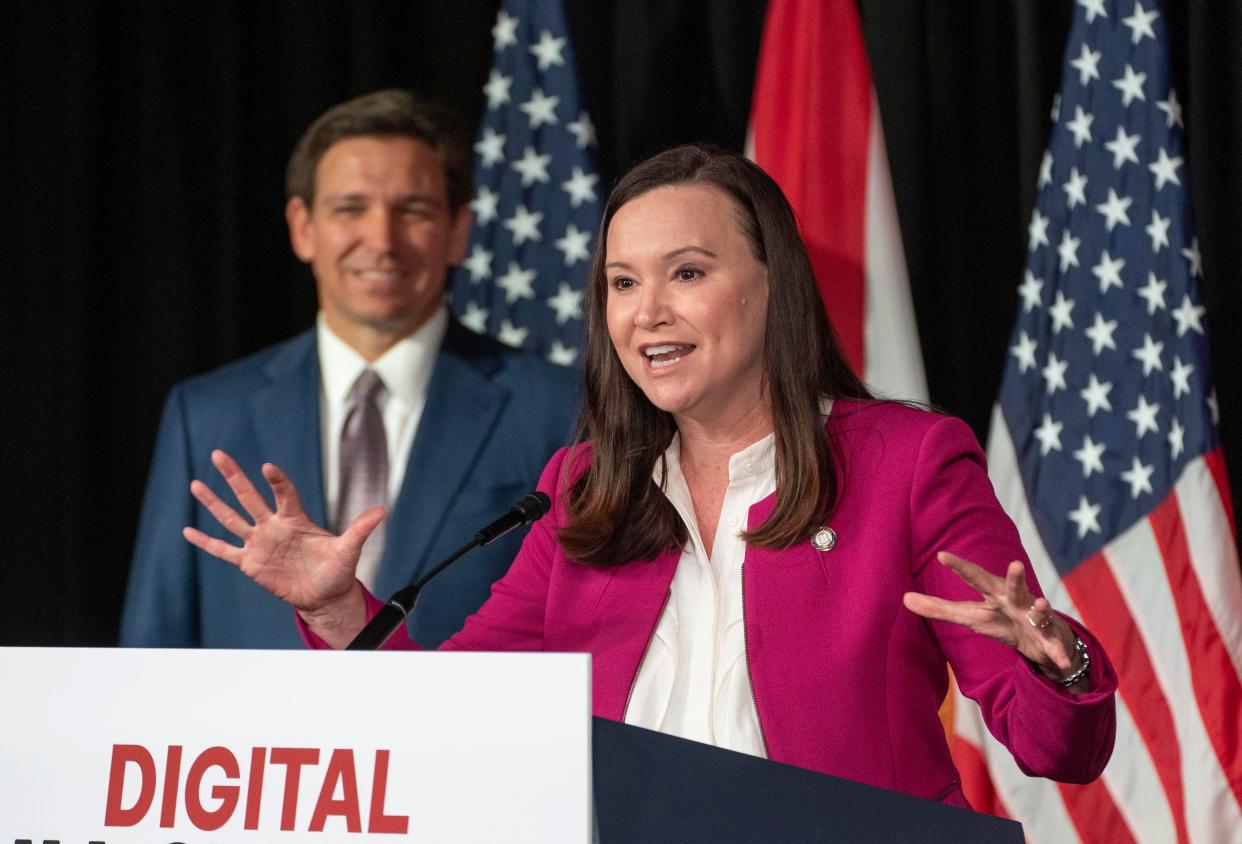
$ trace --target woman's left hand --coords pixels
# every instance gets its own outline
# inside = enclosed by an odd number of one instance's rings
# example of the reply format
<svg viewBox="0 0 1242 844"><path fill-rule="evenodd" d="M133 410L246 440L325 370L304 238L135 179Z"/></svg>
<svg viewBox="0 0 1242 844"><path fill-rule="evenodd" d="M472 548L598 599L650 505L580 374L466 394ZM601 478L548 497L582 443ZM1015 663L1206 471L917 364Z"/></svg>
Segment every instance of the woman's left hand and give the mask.
<svg viewBox="0 0 1242 844"><path fill-rule="evenodd" d="M1075 652L1076 635L1064 619L1055 613L1046 598L1033 598L1026 582L1024 565L1017 561L1011 562L1004 577L996 575L967 560L947 552L937 554L940 563L951 569L965 582L981 594L983 601L953 601L915 592L906 592L902 600L908 609L925 618L956 623L1013 647L1040 669L1045 676L1055 680L1066 676L1081 664L1081 656ZM1087 681L1085 677L1069 689L1079 694L1087 689Z"/></svg>

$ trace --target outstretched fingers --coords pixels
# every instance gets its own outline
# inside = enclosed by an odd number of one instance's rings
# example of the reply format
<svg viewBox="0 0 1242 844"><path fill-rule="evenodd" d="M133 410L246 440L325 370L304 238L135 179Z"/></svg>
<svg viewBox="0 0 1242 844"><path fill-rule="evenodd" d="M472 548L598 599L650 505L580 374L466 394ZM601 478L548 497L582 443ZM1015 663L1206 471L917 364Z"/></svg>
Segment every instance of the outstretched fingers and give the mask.
<svg viewBox="0 0 1242 844"><path fill-rule="evenodd" d="M261 470L264 477L273 491L278 515L288 517L304 516L304 511L300 500L300 496L294 484L276 464L264 463Z"/></svg>
<svg viewBox="0 0 1242 844"><path fill-rule="evenodd" d="M387 510L381 506L376 506L367 509L358 515L341 536L348 546L356 552L360 551L366 540L387 515Z"/></svg>
<svg viewBox="0 0 1242 844"><path fill-rule="evenodd" d="M202 481L194 480L189 487L193 497L201 503L223 527L244 541L249 537L253 530L253 526L226 504Z"/></svg>
<svg viewBox="0 0 1242 844"><path fill-rule="evenodd" d="M217 449L210 454L212 462L233 491L241 505L256 523L270 517L272 512L265 501L249 479L234 460L224 451Z"/></svg>
<svg viewBox="0 0 1242 844"><path fill-rule="evenodd" d="M240 565L243 553L243 549L229 544L219 539L212 537L193 527L184 527L182 531L183 536L189 543L211 555L234 565Z"/></svg>
<svg viewBox="0 0 1242 844"><path fill-rule="evenodd" d="M903 604L912 612L927 619L946 621L972 628L984 622L990 612L983 603L953 601L916 592L906 592L903 596Z"/></svg>

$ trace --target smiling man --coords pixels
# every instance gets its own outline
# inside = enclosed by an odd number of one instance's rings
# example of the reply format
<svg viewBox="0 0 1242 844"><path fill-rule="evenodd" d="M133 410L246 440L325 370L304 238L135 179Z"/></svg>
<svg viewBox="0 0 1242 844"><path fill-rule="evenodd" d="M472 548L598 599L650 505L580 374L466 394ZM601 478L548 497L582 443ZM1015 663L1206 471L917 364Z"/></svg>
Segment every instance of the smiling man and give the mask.
<svg viewBox="0 0 1242 844"><path fill-rule="evenodd" d="M174 387L166 403L142 514L120 639L131 646L298 647L300 642L286 606L232 568L199 552L181 538L184 525L225 536L188 493L191 478L219 478L210 463L213 449L227 451L252 475L266 462L276 463L303 490L305 510L314 522L341 531L367 506L386 506L390 517L365 546L358 576L378 594L388 595L434 565L533 487L548 456L568 438L578 402L574 374L475 335L452 320L443 301L448 270L464 256L470 226L471 164L468 132L451 112L404 92L389 89L338 104L313 123L293 150L286 176L286 215L293 252L312 269L320 310L316 325L297 337ZM435 644L459 629L515 555L523 532L515 532L447 570L427 587L409 621L412 636Z"/></svg>

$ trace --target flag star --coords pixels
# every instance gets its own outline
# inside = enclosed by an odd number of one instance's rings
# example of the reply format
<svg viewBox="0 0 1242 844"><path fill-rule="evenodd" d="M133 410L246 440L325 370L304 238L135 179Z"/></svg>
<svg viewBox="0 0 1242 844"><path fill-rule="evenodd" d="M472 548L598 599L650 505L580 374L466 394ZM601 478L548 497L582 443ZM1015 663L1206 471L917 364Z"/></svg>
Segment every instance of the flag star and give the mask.
<svg viewBox="0 0 1242 844"><path fill-rule="evenodd" d="M1053 334L1059 333L1062 328L1073 328L1074 325L1071 314L1076 301L1066 299L1062 291L1058 290L1053 304L1048 311L1052 319Z"/></svg>
<svg viewBox="0 0 1242 844"><path fill-rule="evenodd" d="M496 133L491 127L484 129L483 138L476 142L473 148L482 158L482 166L490 167L504 160L504 146L507 139L506 135Z"/></svg>
<svg viewBox="0 0 1242 844"><path fill-rule="evenodd" d="M1158 109L1164 112L1167 116L1166 121L1167 128L1172 128L1175 124L1183 127L1182 108L1177 98L1176 91L1170 88L1168 99L1160 101L1156 103Z"/></svg>
<svg viewBox="0 0 1242 844"><path fill-rule="evenodd" d="M1092 141L1091 126L1094 118L1093 114L1084 112L1081 106L1075 106L1075 114L1074 119L1065 124L1074 137L1075 148L1081 148L1083 143Z"/></svg>
<svg viewBox="0 0 1242 844"><path fill-rule="evenodd" d="M1111 413L1112 409L1109 397L1113 384L1109 382L1100 382L1095 374L1091 373L1089 377L1089 383L1087 387L1080 391L1080 396L1086 401L1088 417L1093 418L1096 412L1102 409Z"/></svg>
<svg viewBox="0 0 1242 844"><path fill-rule="evenodd" d="M1033 432L1033 436L1040 442L1040 455L1046 457L1052 450L1062 451L1062 445L1060 439L1060 434L1063 427L1063 423L1053 421L1049 413L1045 413L1041 425Z"/></svg>
<svg viewBox="0 0 1242 844"><path fill-rule="evenodd" d="M579 260L585 261L590 259L590 251L587 246L591 238L591 231L579 231L573 223L569 223L563 237L556 240L555 245L557 249L563 252L565 266L571 266Z"/></svg>
<svg viewBox="0 0 1242 844"><path fill-rule="evenodd" d="M1053 156L1051 150L1046 150L1041 161L1040 172L1037 187L1041 189L1052 182L1052 178Z"/></svg>
<svg viewBox="0 0 1242 844"><path fill-rule="evenodd" d="M492 191L487 186L483 186L478 189L477 196L468 204L477 222L484 225L493 221L498 217L498 206L500 199L500 195Z"/></svg>
<svg viewBox="0 0 1242 844"><path fill-rule="evenodd" d="M1102 53L1090 50L1086 43L1081 44L1080 56L1069 63L1079 71L1080 84L1086 86L1092 78L1097 80L1101 78L1098 70L1098 66Z"/></svg>
<svg viewBox="0 0 1242 844"><path fill-rule="evenodd" d="M1132 30L1132 43L1136 45L1140 43L1141 39L1145 36L1155 39L1155 35L1151 25L1160 15L1155 11L1148 12L1144 10L1142 4L1136 0L1134 10L1130 17L1122 18L1122 23Z"/></svg>
<svg viewBox="0 0 1242 844"><path fill-rule="evenodd" d="M566 283L562 282L556 295L547 300L547 305L555 311L555 317L557 325L563 325L571 319L581 320L582 315L581 306L583 295L583 290L576 290Z"/></svg>
<svg viewBox="0 0 1242 844"><path fill-rule="evenodd" d="M1148 169L1155 176L1155 186L1157 191L1161 190L1167 183L1171 182L1176 185L1181 186L1181 181L1177 174L1177 168L1182 166L1184 162L1183 157L1169 157L1165 149L1161 147L1158 154L1158 160L1149 165Z"/></svg>
<svg viewBox="0 0 1242 844"><path fill-rule="evenodd" d="M1061 241L1057 248L1057 250L1060 260L1060 272L1065 273L1069 266L1079 266L1079 262L1077 256L1077 251L1081 243L1081 238L1072 237L1068 229L1063 229Z"/></svg>
<svg viewBox="0 0 1242 844"><path fill-rule="evenodd" d="M544 213L528 211L524 204L518 204L512 216L501 224L512 233L514 244L519 246L528 241L542 241L542 236L539 225L543 218Z"/></svg>
<svg viewBox="0 0 1242 844"><path fill-rule="evenodd" d="M1189 378L1196 368L1192 365L1181 361L1179 357L1175 355L1173 368L1170 372L1170 377L1173 384L1173 396L1175 400L1184 395L1190 394L1191 390Z"/></svg>
<svg viewBox="0 0 1242 844"><path fill-rule="evenodd" d="M527 114L530 129L535 129L544 124L554 125L559 122L554 110L560 101L560 96L546 96L539 87L532 90L531 99L519 105L519 109Z"/></svg>
<svg viewBox="0 0 1242 844"><path fill-rule="evenodd" d="M1100 294L1106 293L1110 286L1115 286L1120 289L1124 289L1120 274L1126 263L1123 258L1112 259L1107 249L1101 253L1100 261L1092 267L1092 272L1100 282Z"/></svg>
<svg viewBox="0 0 1242 844"><path fill-rule="evenodd" d="M481 334L486 334L489 311L472 301L468 301L466 305L466 312L459 317L462 324L476 333Z"/></svg>
<svg viewBox="0 0 1242 844"><path fill-rule="evenodd" d="M1037 342L1028 336L1025 331L1021 331L1018 343L1010 347L1010 353L1014 355L1018 362L1020 372L1024 373L1037 365L1035 354L1037 347Z"/></svg>
<svg viewBox="0 0 1242 844"><path fill-rule="evenodd" d="M1058 360L1054 352L1049 352L1047 365L1040 371L1047 382L1047 394L1051 396L1059 389L1066 389L1065 375L1068 365L1068 361Z"/></svg>
<svg viewBox="0 0 1242 844"><path fill-rule="evenodd" d="M1124 107L1128 107L1135 99L1146 101L1142 86L1148 75L1144 72L1136 73L1128 62L1125 66L1123 78L1112 81L1113 86L1122 92Z"/></svg>
<svg viewBox="0 0 1242 844"><path fill-rule="evenodd" d="M495 23L491 30L494 41L494 50L500 50L517 43L517 27L519 22L518 18L509 16L506 11L500 10Z"/></svg>
<svg viewBox="0 0 1242 844"><path fill-rule="evenodd" d="M1154 341L1149 333L1145 333L1143 346L1132 351L1132 357L1141 361L1143 365L1143 375L1148 377L1153 370L1163 371L1161 356L1164 346L1163 341Z"/></svg>
<svg viewBox="0 0 1242 844"><path fill-rule="evenodd" d="M515 348L522 348L529 333L529 328L517 326L507 319L503 319L496 336L496 339L505 344Z"/></svg>
<svg viewBox="0 0 1242 844"><path fill-rule="evenodd" d="M1199 334L1204 334L1201 319L1205 312L1205 307L1194 305L1189 296L1184 293L1181 305L1177 308L1171 311L1171 315L1177 323L1177 337L1183 337L1189 329Z"/></svg>
<svg viewBox="0 0 1242 844"><path fill-rule="evenodd" d="M1093 342L1093 353L1098 356L1104 348L1116 350L1116 345L1112 335L1118 325L1117 320L1105 320L1102 315L1097 311L1093 325L1085 330L1085 334Z"/></svg>
<svg viewBox="0 0 1242 844"><path fill-rule="evenodd" d="M1023 301L1023 312L1029 312L1033 309L1042 305L1041 293L1044 282L1040 279L1036 278L1031 271L1027 270L1024 275L1023 283L1019 286L1018 291Z"/></svg>
<svg viewBox="0 0 1242 844"><path fill-rule="evenodd" d="M1130 469L1120 473L1120 478L1130 485L1131 498L1137 499L1141 493L1152 493L1153 489L1150 480L1155 467L1142 464L1139 458L1135 455Z"/></svg>
<svg viewBox="0 0 1242 844"><path fill-rule="evenodd" d="M1211 418L1214 426L1219 425L1219 404L1214 386L1208 395L1206 402L1209 408Z"/></svg>
<svg viewBox="0 0 1242 844"><path fill-rule="evenodd" d="M1138 295L1146 300L1148 304L1147 311L1149 315L1153 315L1158 309L1166 309L1164 292L1167 287L1167 283L1156 278L1154 272L1149 272L1148 283L1137 291Z"/></svg>
<svg viewBox="0 0 1242 844"><path fill-rule="evenodd" d="M1062 187L1066 194L1068 206L1071 210L1079 204L1086 204L1085 190L1088 180L1085 175L1079 173L1076 167L1072 169L1069 181L1065 182Z"/></svg>
<svg viewBox="0 0 1242 844"><path fill-rule="evenodd" d="M1108 190L1108 197L1106 201L1097 205L1096 210L1104 216L1106 228L1110 233L1118 222L1129 227L1131 221L1128 216L1128 209L1132 202L1131 197L1119 197L1111 186Z"/></svg>
<svg viewBox="0 0 1242 844"><path fill-rule="evenodd" d="M599 178L597 174L584 172L581 167L573 166L571 178L562 183L561 187L568 194L571 207L577 208L584 202L594 202L597 198L594 187Z"/></svg>
<svg viewBox="0 0 1242 844"><path fill-rule="evenodd" d="M1161 247L1170 246L1168 232L1172 219L1171 217L1161 217L1157 210L1153 208L1151 223L1144 228L1152 241L1153 254L1159 253Z"/></svg>
<svg viewBox="0 0 1242 844"><path fill-rule="evenodd" d="M524 270L514 261L510 261L507 272L496 279L496 285L505 291L507 303L511 305L519 299L535 299L533 284L536 274L535 270Z"/></svg>
<svg viewBox="0 0 1242 844"><path fill-rule="evenodd" d="M576 144L578 148L584 148L596 145L597 141L595 128L587 112L581 111L578 119L567 124L567 129L576 137Z"/></svg>
<svg viewBox="0 0 1242 844"><path fill-rule="evenodd" d="M567 347L558 340L554 340L551 348L549 351L547 358L552 363L563 366L572 366L578 355L578 348Z"/></svg>
<svg viewBox="0 0 1242 844"><path fill-rule="evenodd" d="M539 154L534 147L526 146L522 158L511 165L521 176L521 185L528 188L536 182L545 183L549 181L548 167L552 158L551 154Z"/></svg>
<svg viewBox="0 0 1242 844"><path fill-rule="evenodd" d="M1127 135L1123 127L1118 126L1114 140L1105 143L1104 147L1113 154L1113 167L1119 170L1126 161L1138 164L1139 160L1135 150L1141 139L1140 134Z"/></svg>
<svg viewBox="0 0 1242 844"><path fill-rule="evenodd" d="M1136 407L1127 413L1127 417L1136 424L1136 437L1141 439L1147 431L1158 433L1159 429L1156 420L1156 415L1159 409L1159 404L1149 404L1144 396L1140 395Z"/></svg>
<svg viewBox="0 0 1242 844"><path fill-rule="evenodd" d="M1190 274L1195 277L1202 277L1202 261L1197 236L1192 239L1190 248L1182 248L1181 254L1190 261Z"/></svg>
<svg viewBox="0 0 1242 844"><path fill-rule="evenodd" d="M536 57L538 70L544 72L554 65L562 66L566 63L562 54L568 40L563 37L553 37L549 30L542 30L538 43L531 45L528 49L531 54Z"/></svg>
<svg viewBox="0 0 1242 844"><path fill-rule="evenodd" d="M1104 0L1078 0L1078 5L1084 7L1088 24L1093 23L1096 16L1107 18L1108 16L1104 6Z"/></svg>
<svg viewBox="0 0 1242 844"><path fill-rule="evenodd" d="M513 82L513 77L504 75L494 68L490 74L489 78L483 89L488 99L488 110L497 108L502 105L508 104L511 100L510 90Z"/></svg>
<svg viewBox="0 0 1242 844"><path fill-rule="evenodd" d="M491 262L494 256L492 251L487 250L480 244L475 243L470 256L461 264L469 271L472 284L476 284L492 275Z"/></svg>
<svg viewBox="0 0 1242 844"><path fill-rule="evenodd" d="M1170 445L1171 457L1176 460L1185 450L1185 445L1184 440L1185 430L1178 419L1174 417L1171 424L1167 439Z"/></svg>
<svg viewBox="0 0 1242 844"><path fill-rule="evenodd" d="M1085 434L1082 447L1073 453L1073 457L1083 465L1083 477L1088 479L1093 471L1103 473L1104 467L1101 458L1106 447L1101 443L1094 443L1089 436Z"/></svg>
<svg viewBox="0 0 1242 844"><path fill-rule="evenodd" d="M1101 529L1097 518L1102 506L1091 504L1085 496L1080 496L1079 506L1068 514L1068 518L1078 525L1078 539L1084 538L1088 532L1100 533Z"/></svg>
<svg viewBox="0 0 1242 844"><path fill-rule="evenodd" d="M1047 231L1050 220L1039 213L1038 209L1033 209L1032 218L1028 226L1028 233L1029 241L1028 250L1033 251L1040 245L1046 246L1050 243L1047 235Z"/></svg>

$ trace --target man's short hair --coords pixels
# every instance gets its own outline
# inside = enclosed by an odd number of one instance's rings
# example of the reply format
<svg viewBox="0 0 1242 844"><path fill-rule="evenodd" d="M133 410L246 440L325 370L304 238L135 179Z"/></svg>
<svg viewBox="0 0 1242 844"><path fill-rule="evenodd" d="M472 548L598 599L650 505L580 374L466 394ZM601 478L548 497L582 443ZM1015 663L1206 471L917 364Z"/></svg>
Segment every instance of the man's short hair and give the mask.
<svg viewBox="0 0 1242 844"><path fill-rule="evenodd" d="M286 173L286 199L300 198L309 210L315 197L315 174L318 163L330 147L340 141L355 137L410 137L422 141L432 148L443 164L446 174L450 210L454 212L470 200L473 190L469 130L459 115L438 103L417 97L407 90L387 89L360 96L332 107L312 123L299 140L290 158Z"/></svg>

